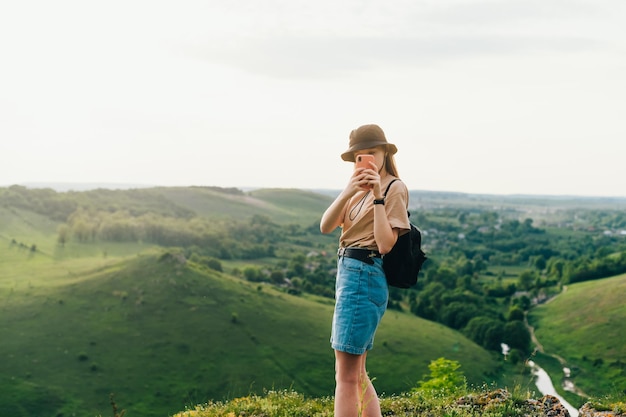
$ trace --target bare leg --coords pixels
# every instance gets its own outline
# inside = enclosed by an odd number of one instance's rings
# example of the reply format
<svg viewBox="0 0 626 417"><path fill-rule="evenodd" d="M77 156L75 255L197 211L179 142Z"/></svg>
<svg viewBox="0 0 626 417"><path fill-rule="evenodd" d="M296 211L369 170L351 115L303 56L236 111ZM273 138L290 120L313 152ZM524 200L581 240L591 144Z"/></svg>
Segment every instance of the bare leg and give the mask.
<svg viewBox="0 0 626 417"><path fill-rule="evenodd" d="M335 402L335 417L381 417L380 404L375 390L368 376L365 368L366 354L360 355L355 355L339 351L335 351L336 361L336 379Z"/></svg>

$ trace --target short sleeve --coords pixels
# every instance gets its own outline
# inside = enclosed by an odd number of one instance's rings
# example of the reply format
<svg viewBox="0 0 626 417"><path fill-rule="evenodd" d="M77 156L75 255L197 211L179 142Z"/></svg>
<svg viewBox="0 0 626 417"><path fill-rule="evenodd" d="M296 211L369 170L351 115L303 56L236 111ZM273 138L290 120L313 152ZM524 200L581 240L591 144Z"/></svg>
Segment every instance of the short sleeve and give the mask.
<svg viewBox="0 0 626 417"><path fill-rule="evenodd" d="M409 195L408 190L404 182L398 180L393 182L389 188L385 201L385 210L391 227L394 228L409 230L410 226L408 215L408 209Z"/></svg>

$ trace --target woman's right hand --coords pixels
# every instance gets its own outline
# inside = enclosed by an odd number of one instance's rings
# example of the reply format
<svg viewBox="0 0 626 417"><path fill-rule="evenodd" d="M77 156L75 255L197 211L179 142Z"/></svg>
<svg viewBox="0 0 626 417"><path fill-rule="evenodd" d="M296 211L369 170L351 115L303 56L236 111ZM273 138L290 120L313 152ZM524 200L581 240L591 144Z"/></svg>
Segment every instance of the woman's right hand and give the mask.
<svg viewBox="0 0 626 417"><path fill-rule="evenodd" d="M329 233L339 226L343 223L344 214L347 204L353 196L359 192L364 191L368 181L367 178L366 168L357 168L352 174L346 186L324 213L320 223L320 229L322 233Z"/></svg>
<svg viewBox="0 0 626 417"><path fill-rule="evenodd" d="M353 173L346 187L346 191L348 191L349 195L352 196L358 192L366 189L367 185L367 181L366 177L365 168L356 168Z"/></svg>
<svg viewBox="0 0 626 417"><path fill-rule="evenodd" d="M363 168L359 167L355 169L351 178L349 186L354 187L354 192L350 195L354 195L357 191L367 191L372 189L374 184L378 181L379 184L380 179L376 167L373 163L370 163L372 167L370 168Z"/></svg>

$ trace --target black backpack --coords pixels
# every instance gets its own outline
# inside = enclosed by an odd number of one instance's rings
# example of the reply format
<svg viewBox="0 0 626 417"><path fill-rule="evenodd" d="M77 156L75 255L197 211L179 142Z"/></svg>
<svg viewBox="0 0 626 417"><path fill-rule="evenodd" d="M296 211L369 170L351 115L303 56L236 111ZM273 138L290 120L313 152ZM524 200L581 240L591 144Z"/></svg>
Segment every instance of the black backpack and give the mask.
<svg viewBox="0 0 626 417"><path fill-rule="evenodd" d="M410 223L410 231L398 237L397 241L391 251L383 256L383 266L388 284L391 286L401 288L410 288L416 284L419 272L421 267L427 258L421 247L421 231L412 223ZM390 187L397 179L394 179L388 186L384 194L385 198Z"/></svg>

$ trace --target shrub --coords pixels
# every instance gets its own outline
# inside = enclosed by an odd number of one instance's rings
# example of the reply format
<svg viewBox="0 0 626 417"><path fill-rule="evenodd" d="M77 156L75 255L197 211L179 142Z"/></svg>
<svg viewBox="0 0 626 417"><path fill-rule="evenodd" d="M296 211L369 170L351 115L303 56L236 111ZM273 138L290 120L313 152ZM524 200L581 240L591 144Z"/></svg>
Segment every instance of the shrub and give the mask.
<svg viewBox="0 0 626 417"><path fill-rule="evenodd" d="M458 371L461 365L458 361L449 360L442 357L429 363L429 368L431 372L428 380L419 382L419 389L414 389L414 391L423 390L430 390L437 391L443 394L454 394L465 390L467 386L466 379L462 372Z"/></svg>

